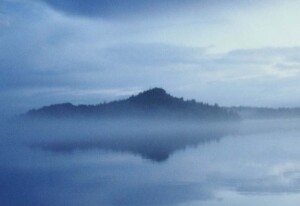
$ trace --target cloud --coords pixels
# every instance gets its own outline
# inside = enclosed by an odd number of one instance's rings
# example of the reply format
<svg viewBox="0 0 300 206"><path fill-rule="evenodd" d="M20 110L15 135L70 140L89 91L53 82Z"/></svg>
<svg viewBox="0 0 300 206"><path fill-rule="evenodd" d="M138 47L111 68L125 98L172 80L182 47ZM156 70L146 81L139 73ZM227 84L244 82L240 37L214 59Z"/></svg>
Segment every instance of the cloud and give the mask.
<svg viewBox="0 0 300 206"><path fill-rule="evenodd" d="M152 13L159 16L168 15L175 11L178 14L182 12L187 10L191 12L199 11L204 12L207 10L218 10L223 7L224 8L229 8L233 6L240 7L252 7L255 5L260 5L262 1L256 1L250 2L246 0L226 0L221 2L216 0L192 0L188 1L176 0L147 0L143 1L135 0L129 0L125 1L119 0L112 1L106 0L87 0L83 1L63 0L41 0L43 1L52 7L67 14L70 14L78 16L97 17L110 18L108 19L117 18L123 18L140 16L145 17L153 17ZM266 0L262 2L269 2Z"/></svg>
<svg viewBox="0 0 300 206"><path fill-rule="evenodd" d="M149 1L129 0L125 1L119 0L114 1L104 0L89 0L83 1L61 0L43 0L48 4L54 8L65 13L70 14L83 16L94 17L115 18L132 16L141 15L146 15L150 13L163 13L175 7L185 6L196 3L194 0L188 2L184 2L179 0L166 0L162 1L156 0ZM207 2L206 0L202 2Z"/></svg>
<svg viewBox="0 0 300 206"><path fill-rule="evenodd" d="M5 1L2 18L8 23L0 31L0 42L1 46L0 57L0 89L3 112L16 110L18 114L34 107L59 102L88 103L97 103L119 98L115 92L100 92L126 89L132 92L158 86L164 88L176 96L181 96L211 103L217 102L222 105L237 105L241 104L260 105L291 105L296 106L300 101L295 95L289 95L299 92L297 79L299 75L299 47L267 47L252 49L237 49L226 52L216 53L213 46L191 46L179 43L169 42L165 38L169 37L177 37L178 29L167 35L165 28L172 21L149 21L141 23L133 22L125 22L121 23L108 21L96 18L81 18L65 15L51 9L40 2L32 1ZM159 39L149 37L157 32L166 37Z"/></svg>

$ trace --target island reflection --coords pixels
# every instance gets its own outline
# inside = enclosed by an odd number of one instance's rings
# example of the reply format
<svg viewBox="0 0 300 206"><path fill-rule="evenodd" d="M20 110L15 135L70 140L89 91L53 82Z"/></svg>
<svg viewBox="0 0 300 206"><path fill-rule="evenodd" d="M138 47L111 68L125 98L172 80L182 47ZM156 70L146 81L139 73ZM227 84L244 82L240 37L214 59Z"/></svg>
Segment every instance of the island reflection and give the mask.
<svg viewBox="0 0 300 206"><path fill-rule="evenodd" d="M166 160L173 154L188 147L193 147L213 141L218 141L226 135L233 134L236 130L238 123L227 124L223 122L212 123L196 122L186 122L166 121L134 120L125 120L98 122L80 121L82 122L70 122L64 123L65 128L61 128L59 123L52 122L52 124L47 123L43 130L39 135L44 137L49 136L53 138L43 138L34 143L30 144L31 148L36 149L40 149L57 153L71 153L75 151L99 150L131 153L156 162L162 162ZM44 127L39 123L38 127Z"/></svg>

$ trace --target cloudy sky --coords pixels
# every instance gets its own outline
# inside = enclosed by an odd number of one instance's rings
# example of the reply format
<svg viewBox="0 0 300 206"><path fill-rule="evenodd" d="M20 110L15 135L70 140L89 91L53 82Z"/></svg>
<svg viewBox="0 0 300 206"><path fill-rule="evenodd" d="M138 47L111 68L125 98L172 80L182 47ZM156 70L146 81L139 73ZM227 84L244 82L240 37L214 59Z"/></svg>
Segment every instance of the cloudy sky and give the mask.
<svg viewBox="0 0 300 206"><path fill-rule="evenodd" d="M97 103L126 97L137 92L157 86L164 88L173 95L226 106L233 105L268 106L281 107L300 106L300 26L300 1L296 0L191 0L187 1L179 0L126 0L0 0L0 113L19 113L31 108L53 103L70 102L77 104L82 103Z"/></svg>

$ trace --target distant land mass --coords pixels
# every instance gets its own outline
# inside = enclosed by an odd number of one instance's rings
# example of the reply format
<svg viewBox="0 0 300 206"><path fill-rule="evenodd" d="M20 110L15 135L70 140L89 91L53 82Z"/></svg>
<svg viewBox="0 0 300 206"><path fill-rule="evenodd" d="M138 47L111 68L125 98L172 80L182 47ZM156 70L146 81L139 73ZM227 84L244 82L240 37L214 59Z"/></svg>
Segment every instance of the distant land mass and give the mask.
<svg viewBox="0 0 300 206"><path fill-rule="evenodd" d="M272 119L291 118L300 118L300 109L299 107L293 108L280 108L260 107L254 107L241 106L237 107L227 107L228 110L238 114L242 119Z"/></svg>
<svg viewBox="0 0 300 206"><path fill-rule="evenodd" d="M218 106L217 104L213 105L192 100L185 100L182 98L174 97L169 94L162 88L154 88L130 97L126 99L93 105L74 105L70 103L55 104L37 109L31 110L24 115L27 117L74 118L80 117L91 118L159 118L166 119L189 120L236 120L240 118L237 112L231 109Z"/></svg>

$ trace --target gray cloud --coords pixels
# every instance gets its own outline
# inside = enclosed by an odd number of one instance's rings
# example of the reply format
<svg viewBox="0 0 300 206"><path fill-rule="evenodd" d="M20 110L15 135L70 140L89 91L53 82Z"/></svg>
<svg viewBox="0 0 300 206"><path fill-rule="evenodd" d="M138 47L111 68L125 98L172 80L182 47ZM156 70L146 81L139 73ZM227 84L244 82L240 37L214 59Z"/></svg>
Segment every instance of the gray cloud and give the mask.
<svg viewBox="0 0 300 206"><path fill-rule="evenodd" d="M162 14L174 9L174 8L187 7L193 5L197 2L206 5L209 1L205 0L197 1L191 0L193 1L186 2L179 0L166 0L162 1L156 0L149 1L149 0L144 1L134 0L129 0L125 1L119 0L114 1L104 0L89 0L83 1L61 0L42 0L54 8L65 13L70 14L84 16L94 17L96 16L108 18L132 17L137 15L148 16L152 13Z"/></svg>
<svg viewBox="0 0 300 206"><path fill-rule="evenodd" d="M179 13L184 10L205 12L205 10L215 10L221 7L229 8L234 6L243 7L251 7L256 4L257 6L262 1L254 1L250 2L246 0L239 1L235 0L218 1L216 0L192 0L188 1L176 0L147 0L143 1L135 0L129 0L125 1L119 0L112 1L106 0L89 0L83 1L61 0L41 0L43 1L52 7L67 14L78 15L76 16L98 17L102 17L111 19L118 18L118 19L132 17L141 16L145 18L149 17L153 17L153 13L160 16L167 15L175 11ZM268 0L263 1L268 3Z"/></svg>

